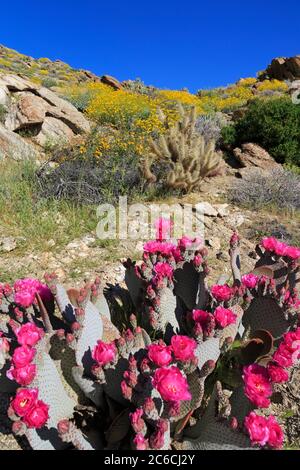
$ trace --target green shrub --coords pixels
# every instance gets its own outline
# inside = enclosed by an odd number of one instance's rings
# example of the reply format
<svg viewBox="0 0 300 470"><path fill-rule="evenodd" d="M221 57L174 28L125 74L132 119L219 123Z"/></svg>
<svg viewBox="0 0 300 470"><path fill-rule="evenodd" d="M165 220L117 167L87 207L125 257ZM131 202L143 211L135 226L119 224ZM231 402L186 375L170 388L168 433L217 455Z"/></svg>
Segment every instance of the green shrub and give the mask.
<svg viewBox="0 0 300 470"><path fill-rule="evenodd" d="M227 127L222 130L222 136L225 144L233 146L239 146L244 143L251 142L261 145L266 150L280 163L288 163L300 166L300 106L292 103L291 99L285 98L262 100L256 100L250 103L245 115L233 125Z"/></svg>
<svg viewBox="0 0 300 470"><path fill-rule="evenodd" d="M54 78L48 77L44 79L43 79L41 83L42 85L43 86L47 88L51 88L52 87L57 86L58 82Z"/></svg>

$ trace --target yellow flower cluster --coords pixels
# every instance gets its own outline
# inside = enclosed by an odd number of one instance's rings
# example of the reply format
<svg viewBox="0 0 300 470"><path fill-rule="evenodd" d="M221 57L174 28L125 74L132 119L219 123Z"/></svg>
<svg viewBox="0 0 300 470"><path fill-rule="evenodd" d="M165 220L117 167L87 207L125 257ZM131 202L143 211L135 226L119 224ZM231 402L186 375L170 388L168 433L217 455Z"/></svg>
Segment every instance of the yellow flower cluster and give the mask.
<svg viewBox="0 0 300 470"><path fill-rule="evenodd" d="M148 135L154 132L161 133L164 128L163 124L158 114L158 109L162 110L165 117L172 122L176 121L177 117L177 112L163 96L152 97L123 90L116 91L106 85L97 83L87 86L88 90L91 94L91 101L86 111L91 118L102 124L112 124L122 128L135 128L137 132Z"/></svg>
<svg viewBox="0 0 300 470"><path fill-rule="evenodd" d="M257 79L253 77L247 77L249 78L244 78L240 80L238 82L240 86L246 87L250 87L254 85L257 81Z"/></svg>
<svg viewBox="0 0 300 470"><path fill-rule="evenodd" d="M257 96L252 87L259 81L255 78L250 77L240 80L237 84L222 88L217 88L212 90L202 91L195 95L183 90L159 90L153 95L141 94L123 89L117 91L102 83L93 83L73 86L67 90L68 95L79 102L87 104L86 113L91 119L105 127L92 143L80 146L80 153L88 158L92 157L97 159L118 153L121 157L127 154L133 153L140 156L144 155L149 149L149 137L161 134L165 131L164 117L171 126L178 120L178 112L176 104L180 103L184 106L195 106L197 113L202 114L217 111L229 111L245 105L248 101L253 99ZM266 80L255 87L260 91L271 90L285 91L287 87L285 83L274 80Z"/></svg>
<svg viewBox="0 0 300 470"><path fill-rule="evenodd" d="M258 90L262 92L265 91L274 91L285 92L288 90L288 86L285 82L274 79L275 80L265 80L258 85L257 88Z"/></svg>
<svg viewBox="0 0 300 470"><path fill-rule="evenodd" d="M142 156L148 148L147 139L140 133L133 131L127 132L121 131L117 131L111 128L107 128L104 134L100 133L95 140L91 141L87 138L86 142L80 145L79 152L84 159L93 158L99 159L108 156L118 154L121 158L125 154L134 154L140 156Z"/></svg>
<svg viewBox="0 0 300 470"><path fill-rule="evenodd" d="M198 97L197 96L192 94L187 91L173 90L162 90L159 92L159 96L162 102L166 102L167 101L175 103L181 103L182 105L195 106L198 112L202 112L203 111Z"/></svg>
<svg viewBox="0 0 300 470"><path fill-rule="evenodd" d="M204 112L219 111L225 111L233 109L242 106L246 104L248 100L252 99L254 95L251 89L243 85L239 84L228 87L225 89L219 89L213 90L209 92L202 92L199 97L200 105Z"/></svg>

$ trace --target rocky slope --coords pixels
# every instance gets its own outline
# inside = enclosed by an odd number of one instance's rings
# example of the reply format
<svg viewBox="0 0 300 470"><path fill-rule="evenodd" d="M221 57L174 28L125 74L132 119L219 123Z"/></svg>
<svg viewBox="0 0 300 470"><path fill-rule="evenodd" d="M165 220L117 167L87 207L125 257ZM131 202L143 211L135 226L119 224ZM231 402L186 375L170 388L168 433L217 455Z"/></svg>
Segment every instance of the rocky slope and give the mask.
<svg viewBox="0 0 300 470"><path fill-rule="evenodd" d="M90 71L74 69L69 65L60 60L51 61L50 59L46 58L35 59L27 55L22 54L12 49L10 49L0 44L0 72L8 72L17 74L21 74L35 82L49 87L60 86L89 82L96 82L101 79Z"/></svg>
<svg viewBox="0 0 300 470"><path fill-rule="evenodd" d="M32 157L38 158L38 152L48 144L52 144L58 141L70 141L76 136L90 131L90 125L86 118L71 104L63 99L47 88L16 75L6 74L0 76L0 104L2 111L0 126L0 158L9 157L17 160Z"/></svg>

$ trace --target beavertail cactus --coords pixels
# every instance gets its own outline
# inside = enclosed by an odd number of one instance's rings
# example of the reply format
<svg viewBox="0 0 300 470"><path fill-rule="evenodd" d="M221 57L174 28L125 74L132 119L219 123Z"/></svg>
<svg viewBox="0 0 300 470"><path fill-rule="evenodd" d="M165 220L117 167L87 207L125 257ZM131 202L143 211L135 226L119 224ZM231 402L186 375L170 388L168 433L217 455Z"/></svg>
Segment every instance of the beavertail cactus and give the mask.
<svg viewBox="0 0 300 470"><path fill-rule="evenodd" d="M208 285L207 250L201 240L184 237L174 242L165 232L166 224L159 221L156 240L145 243L142 263L136 263L128 259L124 264L126 268L125 280L131 300L119 319L113 309L112 292L104 291L99 278L80 289L64 290L53 273L45 276L46 284L33 279L17 280L14 285L0 284L0 432L8 448L58 449L73 448L82 450L103 449L170 449L172 445L187 449L242 449L266 447L276 449L283 446L284 432L280 423L270 410L274 385L289 380L289 370L300 357L300 329L298 325L300 302L297 292L300 250L283 244L273 239L265 239L257 250L260 257L254 272L242 276L238 233L234 233L230 241L230 255L233 283Z"/></svg>

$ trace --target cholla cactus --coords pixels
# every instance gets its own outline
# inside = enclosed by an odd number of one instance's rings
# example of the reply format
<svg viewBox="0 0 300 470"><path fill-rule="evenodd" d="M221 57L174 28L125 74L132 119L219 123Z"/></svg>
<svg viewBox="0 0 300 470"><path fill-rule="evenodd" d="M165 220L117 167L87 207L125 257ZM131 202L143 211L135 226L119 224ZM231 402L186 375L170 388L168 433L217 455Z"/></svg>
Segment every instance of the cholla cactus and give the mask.
<svg viewBox="0 0 300 470"><path fill-rule="evenodd" d="M1 369L0 420L5 426L0 428L9 438L6 448L15 448L19 445L37 449L55 449L74 448L87 450L104 448L169 449L172 444L191 449L268 447L279 448L283 441L283 432L277 420L269 412L273 384L288 380L288 370L300 356L300 330L297 326L300 303L296 291L300 250L280 244L274 239L263 240L256 272L240 276L239 237L235 232L230 241L230 253L233 283L208 286L207 252L201 240L185 237L175 242L162 233L163 221L159 221L156 240L145 243L142 263L136 264L127 259L125 278L135 311L127 319L127 326L120 332L112 322L107 302L99 279L79 290L64 290L53 274L45 277L47 285L32 279L19 280L12 286L0 284L0 365ZM267 274L277 272L277 263L285 263L281 276ZM203 397L212 396L205 410ZM265 265L270 271L258 274ZM270 302L274 305L266 317Z"/></svg>
<svg viewBox="0 0 300 470"><path fill-rule="evenodd" d="M193 108L187 111L183 109L182 104L178 106L180 119L175 126L169 128L166 122L167 131L156 140L151 139L151 152L144 159L141 167L144 177L148 183L155 183L156 177L152 171L152 167L155 162L166 162L170 167L167 177L166 184L170 188L183 190L189 192L199 187L203 179L207 176L212 176L220 171L222 159L219 154L215 152L215 142L212 140L206 142L204 137L195 130L196 120L196 110Z"/></svg>

